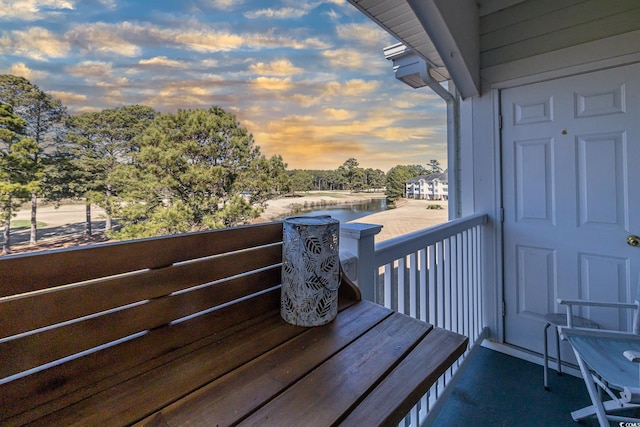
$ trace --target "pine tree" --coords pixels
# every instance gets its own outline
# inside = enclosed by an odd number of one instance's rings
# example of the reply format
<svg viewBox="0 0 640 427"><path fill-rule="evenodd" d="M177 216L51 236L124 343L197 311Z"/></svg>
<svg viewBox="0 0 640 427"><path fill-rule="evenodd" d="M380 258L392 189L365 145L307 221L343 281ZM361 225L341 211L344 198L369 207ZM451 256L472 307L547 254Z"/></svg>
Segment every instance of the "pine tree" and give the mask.
<svg viewBox="0 0 640 427"><path fill-rule="evenodd" d="M32 156L38 152L38 146L33 139L24 136L24 129L26 122L14 113L12 107L5 103L0 103L0 220L4 225L4 235L2 253L6 254L10 252L10 223L15 211L29 196L39 184L40 177L32 161Z"/></svg>
<svg viewBox="0 0 640 427"><path fill-rule="evenodd" d="M236 117L215 106L207 110L181 110L174 114L160 114L142 133L138 139L139 151L132 159L136 170L127 172L134 183L123 194L125 202L119 212L122 225L121 231L111 234L118 238L130 238L177 233L232 226L245 223L260 213L252 204L265 198L265 193L261 187L249 183L262 175L269 175L269 162L264 159L250 134L237 122Z"/></svg>
<svg viewBox="0 0 640 427"><path fill-rule="evenodd" d="M30 152L29 156L33 164L29 168L34 174L31 178L31 222L30 243L35 244L37 240L37 201L41 191L41 179L44 175L43 171L47 162L47 156L53 151L63 129L63 120L66 115L66 109L60 102L44 92L24 78L12 75L0 75L0 101L9 104L12 108L14 113L25 121L24 133L36 143L37 149Z"/></svg>
<svg viewBox="0 0 640 427"><path fill-rule="evenodd" d="M435 159L431 159L428 164L427 167L429 171L430 174L440 173L444 172L441 166L439 161Z"/></svg>
<svg viewBox="0 0 640 427"><path fill-rule="evenodd" d="M76 187L83 192L87 209L87 234L91 235L91 203L102 207L106 214L105 231L111 230L114 210L119 208L118 192L127 184L122 182L128 180L122 170L133 164L135 155L140 150L136 138L158 113L152 108L138 105L133 105L83 114L68 118L68 132L66 136L67 150L74 158L77 182Z"/></svg>
<svg viewBox="0 0 640 427"><path fill-rule="evenodd" d="M392 168L386 175L386 189L385 193L389 202L392 203L404 196L406 187L406 181L414 177L411 167L402 165L399 165Z"/></svg>

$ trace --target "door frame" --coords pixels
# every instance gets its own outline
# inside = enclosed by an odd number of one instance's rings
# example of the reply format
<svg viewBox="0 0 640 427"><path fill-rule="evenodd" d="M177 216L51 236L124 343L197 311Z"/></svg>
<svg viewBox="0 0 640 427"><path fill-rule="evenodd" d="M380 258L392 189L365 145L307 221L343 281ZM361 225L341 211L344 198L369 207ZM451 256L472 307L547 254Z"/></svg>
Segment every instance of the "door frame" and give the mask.
<svg viewBox="0 0 640 427"><path fill-rule="evenodd" d="M540 358L537 354L515 345L505 342L506 316L505 307L507 303L505 299L506 290L505 269L505 246L503 226L504 210L504 183L503 152L504 144L502 124L503 110L503 92L509 89L566 78L576 77L608 69L613 70L627 66L640 63L640 56L636 55L631 58L619 58L603 61L599 61L583 64L578 67L571 67L541 74L537 74L508 81L500 82L491 85L487 92L491 93L494 98L494 109L496 113L493 138L496 143L496 158L497 216L500 220L497 229L497 252L499 256L497 263L498 272L497 295L498 299L497 304L498 314L501 318L498 324L498 330L493 344L489 344L488 347L526 359L535 361Z"/></svg>

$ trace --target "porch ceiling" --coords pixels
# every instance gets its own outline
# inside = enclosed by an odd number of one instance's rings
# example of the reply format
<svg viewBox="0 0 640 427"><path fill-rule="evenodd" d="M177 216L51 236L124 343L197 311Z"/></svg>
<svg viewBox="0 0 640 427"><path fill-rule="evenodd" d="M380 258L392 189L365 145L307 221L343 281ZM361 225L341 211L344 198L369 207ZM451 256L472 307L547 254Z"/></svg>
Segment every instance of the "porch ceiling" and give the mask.
<svg viewBox="0 0 640 427"><path fill-rule="evenodd" d="M406 0L348 0L352 4L406 46L423 58L430 66L430 74L438 82L448 81L451 77L434 44L428 36L426 31L418 19L415 13Z"/></svg>
<svg viewBox="0 0 640 427"><path fill-rule="evenodd" d="M418 3L413 0L347 0L354 6L426 61L429 67L429 73L433 79L439 83L452 79L462 89L463 97L474 95L478 88L477 75L479 66L472 61L470 65L464 51L462 61L458 58L453 59L453 50L450 44L455 42L455 35L449 34L449 23L443 21L441 16L435 18L424 15L436 9L430 7L436 4L439 0L430 0ZM470 4L478 8L478 15L482 16L521 2L525 0L480 0L476 2L460 3L457 7L461 11ZM441 52L450 52L446 62L442 60ZM425 28L424 22L431 22L429 30L431 37ZM419 88L420 84L412 86ZM443 30L448 33L443 35Z"/></svg>

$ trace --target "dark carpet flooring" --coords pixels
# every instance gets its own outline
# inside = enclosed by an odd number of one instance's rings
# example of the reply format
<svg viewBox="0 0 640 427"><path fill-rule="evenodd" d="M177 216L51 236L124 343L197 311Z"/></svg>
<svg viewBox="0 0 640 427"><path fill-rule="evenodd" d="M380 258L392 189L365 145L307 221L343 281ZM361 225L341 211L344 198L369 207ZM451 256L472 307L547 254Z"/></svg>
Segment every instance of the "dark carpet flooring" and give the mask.
<svg viewBox="0 0 640 427"><path fill-rule="evenodd" d="M434 424L439 427L471 426L475 427L488 426L598 426L595 417L579 424L573 421L570 414L571 411L590 405L590 400L582 379L565 374L559 377L553 369L549 369L549 391L544 390L542 378L543 374L542 366L484 348L480 348L461 378Z"/></svg>

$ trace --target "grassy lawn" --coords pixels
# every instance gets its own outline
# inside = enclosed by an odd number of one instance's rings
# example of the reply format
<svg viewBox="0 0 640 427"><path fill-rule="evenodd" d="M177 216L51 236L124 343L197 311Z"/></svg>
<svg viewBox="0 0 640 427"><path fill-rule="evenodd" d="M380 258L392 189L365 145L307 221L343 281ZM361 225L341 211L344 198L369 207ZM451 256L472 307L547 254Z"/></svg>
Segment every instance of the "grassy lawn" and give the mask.
<svg viewBox="0 0 640 427"><path fill-rule="evenodd" d="M20 229L28 229L32 226L30 220L12 220L11 223L11 229L17 230ZM38 228L46 227L47 225L46 223L38 221L36 221L36 224Z"/></svg>

